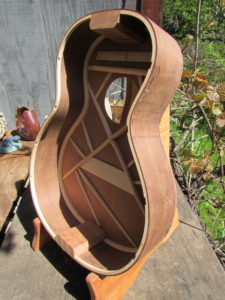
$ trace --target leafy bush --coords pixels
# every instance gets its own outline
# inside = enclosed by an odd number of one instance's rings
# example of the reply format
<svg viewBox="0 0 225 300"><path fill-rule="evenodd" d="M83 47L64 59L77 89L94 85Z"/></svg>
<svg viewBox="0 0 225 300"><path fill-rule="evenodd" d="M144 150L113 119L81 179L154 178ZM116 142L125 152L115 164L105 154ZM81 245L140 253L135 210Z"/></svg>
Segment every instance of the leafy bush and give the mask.
<svg viewBox="0 0 225 300"><path fill-rule="evenodd" d="M171 109L171 160L175 175L193 210L200 215L206 229L212 238L215 239L224 237L225 229L224 225L225 217L225 157L224 153L225 149L225 83L219 83L214 86L209 85L207 77L197 72L192 73L184 69L182 80L178 90L172 102Z"/></svg>
<svg viewBox="0 0 225 300"><path fill-rule="evenodd" d="M213 239L214 248L223 264L225 260L225 154L225 80L224 76L225 66L225 0L174 0L165 0L164 13L164 28L177 39L182 51L184 60L184 72L179 88L172 102L171 109L171 161L175 176L194 212L198 213L207 231Z"/></svg>

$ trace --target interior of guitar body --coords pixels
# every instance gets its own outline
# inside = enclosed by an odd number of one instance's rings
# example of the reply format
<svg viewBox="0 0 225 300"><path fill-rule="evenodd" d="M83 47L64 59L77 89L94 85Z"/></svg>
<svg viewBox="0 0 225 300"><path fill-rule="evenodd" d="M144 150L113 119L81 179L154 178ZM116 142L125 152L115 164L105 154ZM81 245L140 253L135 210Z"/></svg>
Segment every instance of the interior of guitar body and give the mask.
<svg viewBox="0 0 225 300"><path fill-rule="evenodd" d="M38 150L35 155L35 197L39 203L37 209L44 225L57 242L66 252L83 266L100 274L111 275L121 273L131 266L137 255L144 246L143 237L146 224L146 202L145 189L137 161L133 156L128 137L128 128L127 121L130 110L135 108L135 101L143 89L146 74L151 66L152 56L152 39L144 23L136 17L129 15L121 15L119 11L94 14L84 19L70 30L60 48L57 63L57 100L51 116L44 128L41 139L38 144ZM114 99L111 103L106 95L110 85L120 78L126 81L126 86L119 86L120 90L125 90L125 99L120 99L124 103L117 122L110 117L109 106L112 114Z"/></svg>

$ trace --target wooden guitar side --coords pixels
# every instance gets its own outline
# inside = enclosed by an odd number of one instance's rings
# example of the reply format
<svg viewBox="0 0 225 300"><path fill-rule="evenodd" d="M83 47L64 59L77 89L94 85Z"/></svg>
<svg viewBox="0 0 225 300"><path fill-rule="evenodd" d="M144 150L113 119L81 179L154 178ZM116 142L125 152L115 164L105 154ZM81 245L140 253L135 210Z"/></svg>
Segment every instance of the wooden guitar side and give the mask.
<svg viewBox="0 0 225 300"><path fill-rule="evenodd" d="M182 56L177 43L165 32L152 21L138 13L125 10L112 10L89 15L76 22L69 30L62 41L57 58L56 79L56 101L51 113L36 139L31 159L30 178L33 201L40 220L48 233L60 246L65 251L82 266L98 274L115 276L127 271L144 258L164 240L172 225L176 209L176 191L171 168L162 140L163 125L161 119L179 83L182 69ZM128 89L121 121L117 124L108 117L105 107L105 96L109 86L118 78L126 78Z"/></svg>

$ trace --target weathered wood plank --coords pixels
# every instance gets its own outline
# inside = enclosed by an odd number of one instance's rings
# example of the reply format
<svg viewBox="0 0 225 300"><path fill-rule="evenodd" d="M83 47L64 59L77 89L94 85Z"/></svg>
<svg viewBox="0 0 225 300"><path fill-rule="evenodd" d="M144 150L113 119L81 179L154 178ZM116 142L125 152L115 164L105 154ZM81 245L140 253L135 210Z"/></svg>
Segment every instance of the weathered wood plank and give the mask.
<svg viewBox="0 0 225 300"><path fill-rule="evenodd" d="M0 171L1 169L0 176L0 231L12 207L13 203L18 197L25 184L25 181L28 175L30 157L31 149L33 142L22 141L23 147L19 150L15 152L8 154L0 154Z"/></svg>
<svg viewBox="0 0 225 300"><path fill-rule="evenodd" d="M0 1L0 20L1 20L0 33L0 107L3 112L8 123L8 128L15 128L14 116L16 107L21 106L27 106L35 110L41 124L44 122L44 117L50 113L55 99L55 62L59 46L64 35L70 26L81 17L92 12L97 11L116 8L122 8L122 0L101 0L95 1L81 0L54 1L37 0L33 1L28 0L20 1L15 1Z"/></svg>
<svg viewBox="0 0 225 300"><path fill-rule="evenodd" d="M141 0L141 12L147 16L151 19L157 24L162 27L163 17L163 12L164 0L150 1L152 0Z"/></svg>
<svg viewBox="0 0 225 300"><path fill-rule="evenodd" d="M154 252L145 264L134 285L127 293L123 299L126 300L136 300L141 294L143 299L161 299L172 300L176 299L189 300L191 299L196 300L219 300L224 298L225 288L225 274L202 229L197 218L192 211L179 187L177 187L178 195L178 208L180 224L168 241L156 251Z"/></svg>
<svg viewBox="0 0 225 300"><path fill-rule="evenodd" d="M138 299L147 300L153 299L166 300L219 300L224 299L225 289L225 274L201 228L197 219L191 210L182 193L178 190L178 205L180 225L165 244L157 249L149 258L143 267L134 283L122 300L134 300ZM90 299L89 293L85 283L86 271L67 255L53 242L46 245L41 252L33 252L30 245L33 235L32 223L34 210L28 189L22 200L17 214L4 241L1 250L0 265L5 267L0 269L0 299L24 298L36 300L43 299L53 299L57 300L66 299Z"/></svg>

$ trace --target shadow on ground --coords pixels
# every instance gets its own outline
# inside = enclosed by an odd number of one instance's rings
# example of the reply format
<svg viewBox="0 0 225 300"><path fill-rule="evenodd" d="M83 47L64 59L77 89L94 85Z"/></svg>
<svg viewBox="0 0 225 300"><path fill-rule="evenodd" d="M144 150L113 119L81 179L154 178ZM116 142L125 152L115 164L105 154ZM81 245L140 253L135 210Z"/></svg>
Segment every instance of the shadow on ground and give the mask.
<svg viewBox="0 0 225 300"><path fill-rule="evenodd" d="M85 281L86 277L89 273L89 272L78 264L71 258L53 241L50 242L40 250L45 257L52 265L68 282L64 286L65 290L77 300L90 299L89 291ZM33 204L30 193L29 185L22 199L17 212L18 217L26 232L25 238L31 243L33 238L34 231L33 224L33 219L37 217Z"/></svg>
<svg viewBox="0 0 225 300"><path fill-rule="evenodd" d="M0 234L0 251L5 253L6 254L10 254L15 249L16 245L15 241L14 240L15 235L13 231L9 228L9 229L6 236L5 232L4 233L4 227ZM3 241L4 239L4 243L3 245Z"/></svg>

